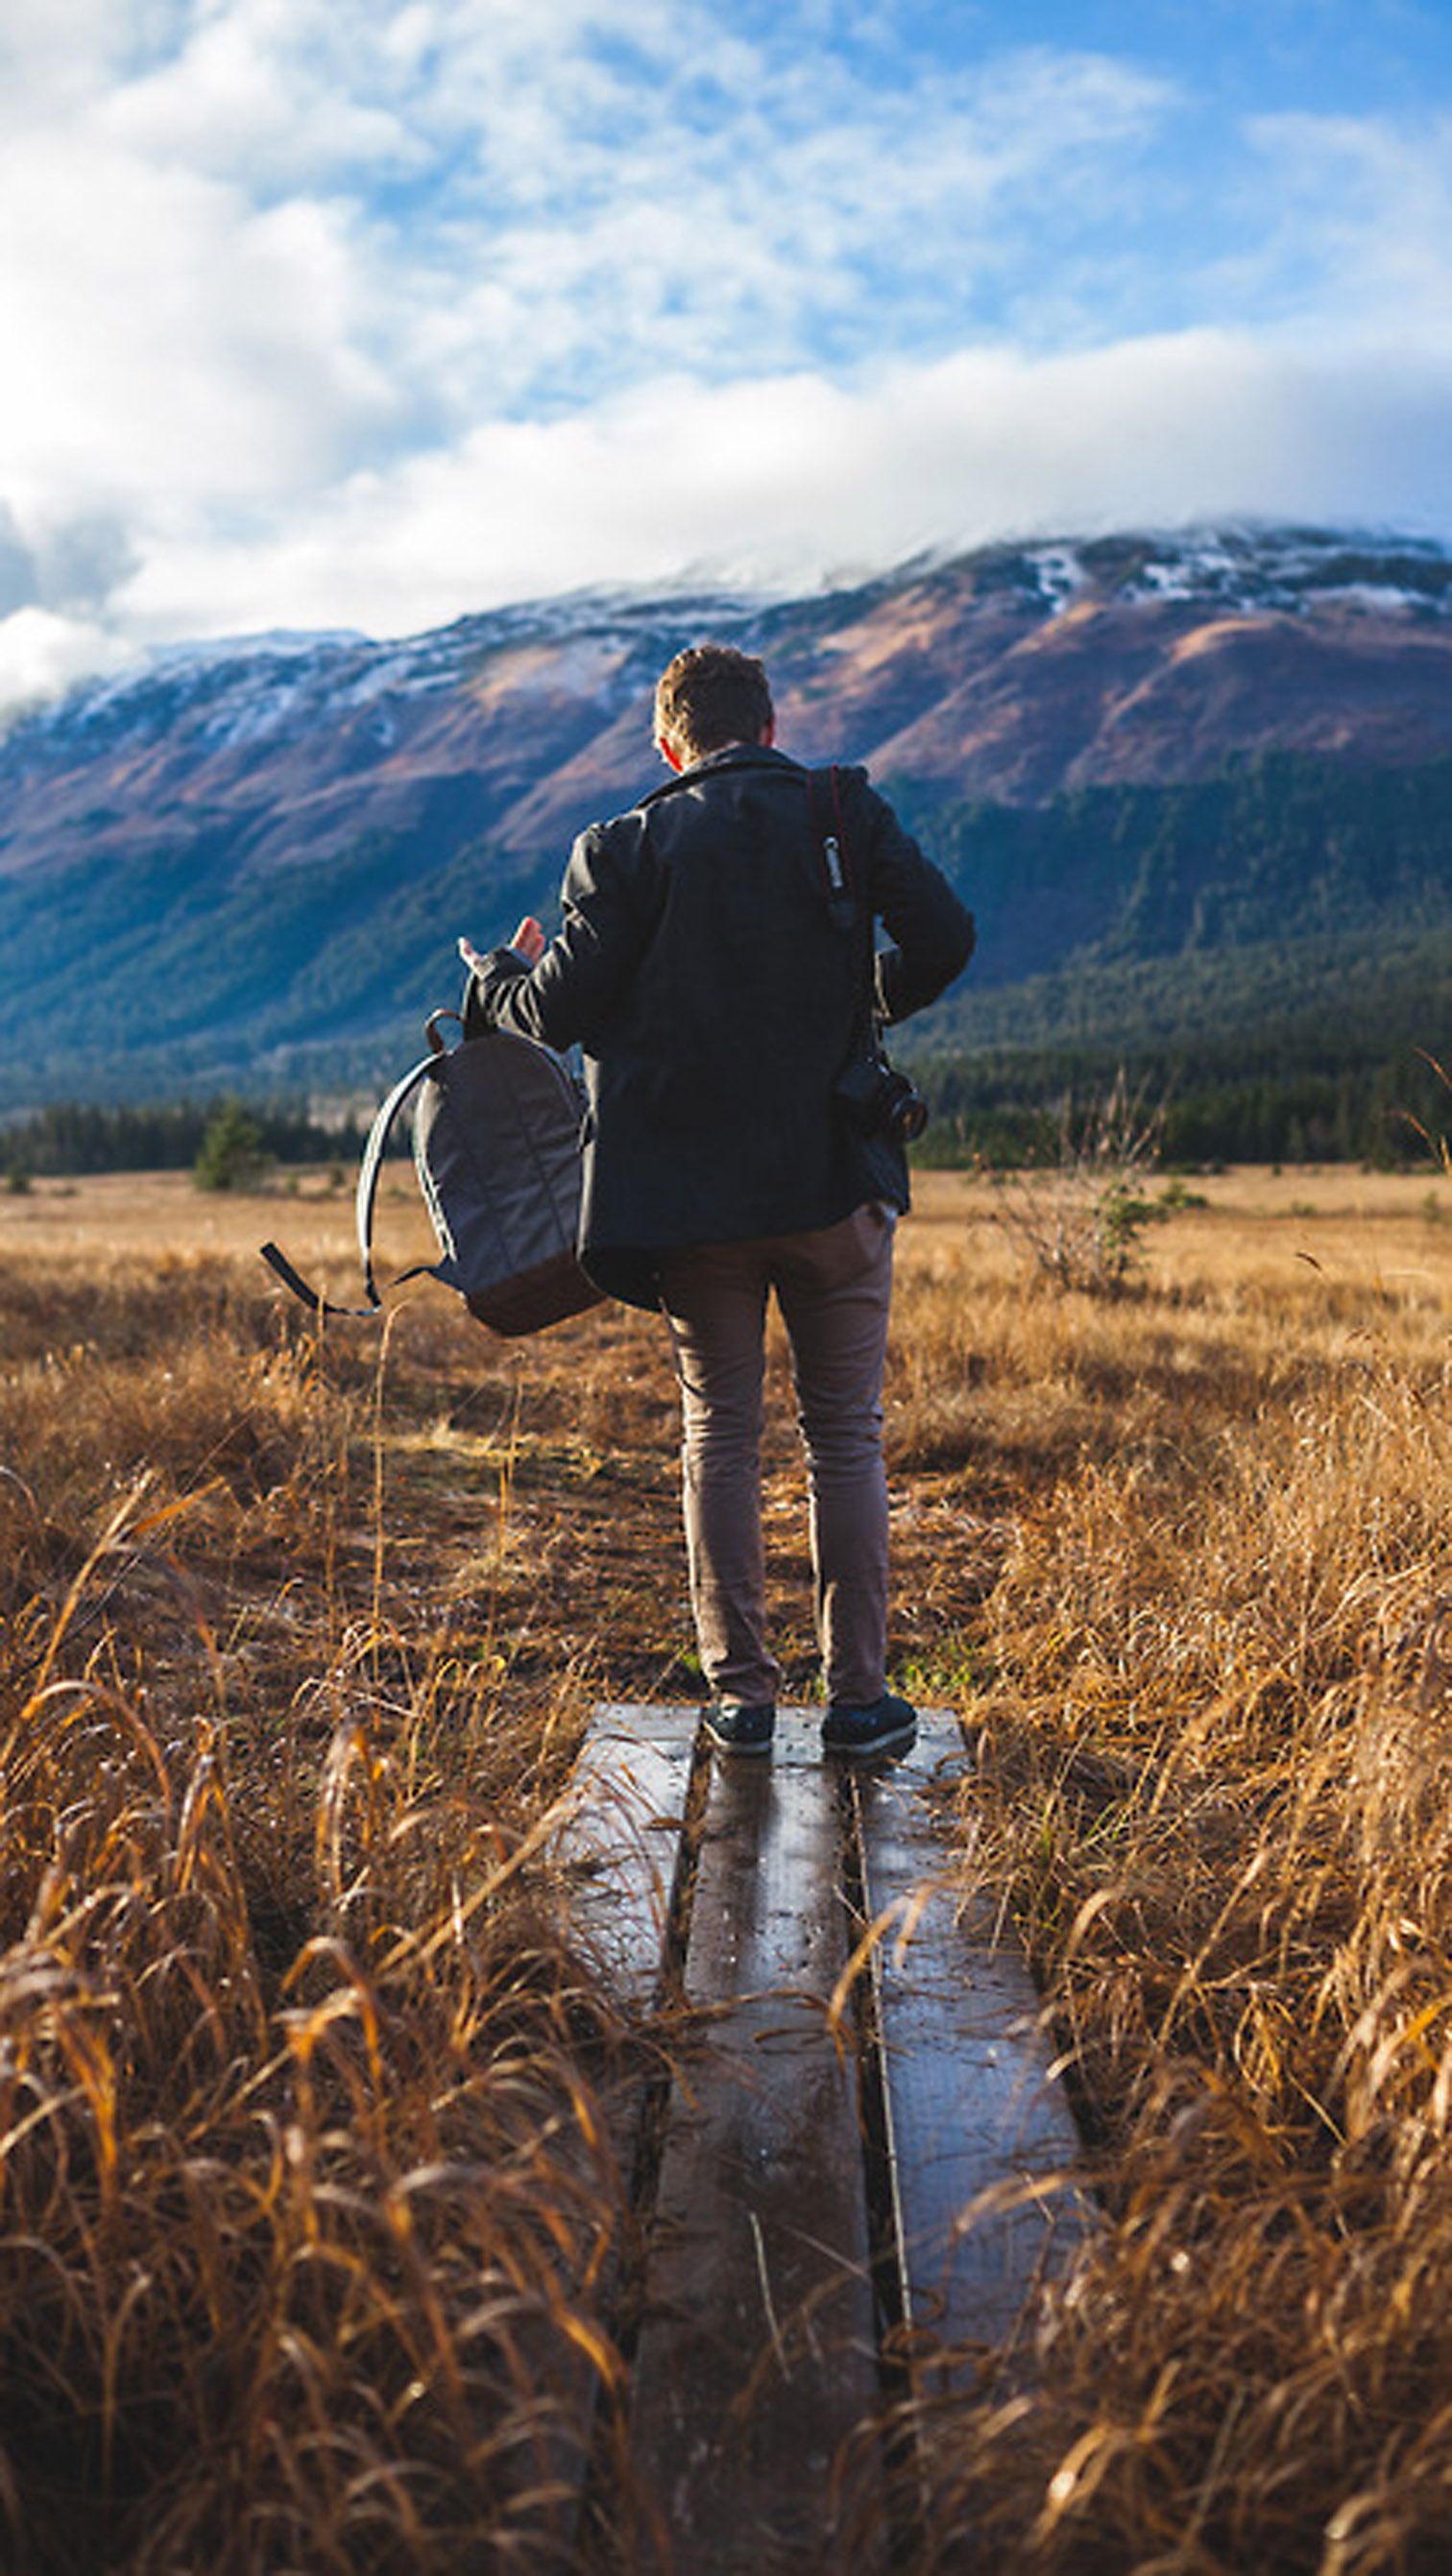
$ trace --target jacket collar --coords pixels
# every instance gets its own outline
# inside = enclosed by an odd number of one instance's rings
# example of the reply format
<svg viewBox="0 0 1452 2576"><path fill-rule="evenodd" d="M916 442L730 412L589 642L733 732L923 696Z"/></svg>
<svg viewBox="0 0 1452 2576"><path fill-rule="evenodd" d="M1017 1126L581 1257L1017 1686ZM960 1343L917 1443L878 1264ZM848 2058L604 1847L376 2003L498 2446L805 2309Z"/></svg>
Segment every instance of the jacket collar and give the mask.
<svg viewBox="0 0 1452 2576"><path fill-rule="evenodd" d="M796 770L800 765L773 746L736 744L709 755L682 774L683 783L694 777L720 769L747 766L764 766Z"/></svg>
<svg viewBox="0 0 1452 2576"><path fill-rule="evenodd" d="M671 777L638 801L642 808L716 775L739 770L762 769L801 773L801 765L774 747L741 744L733 745L714 753Z"/></svg>

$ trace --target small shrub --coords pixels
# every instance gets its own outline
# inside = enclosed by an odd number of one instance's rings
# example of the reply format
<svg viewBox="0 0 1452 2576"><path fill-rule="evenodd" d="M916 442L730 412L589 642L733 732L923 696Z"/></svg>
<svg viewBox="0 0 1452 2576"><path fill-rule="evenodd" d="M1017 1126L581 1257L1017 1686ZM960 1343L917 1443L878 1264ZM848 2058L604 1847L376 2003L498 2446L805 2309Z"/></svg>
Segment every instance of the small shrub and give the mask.
<svg viewBox="0 0 1452 2576"><path fill-rule="evenodd" d="M208 1126L193 1170L197 1188L210 1191L239 1191L256 1187L267 1171L270 1158L264 1154L257 1122L237 1100L223 1103Z"/></svg>
<svg viewBox="0 0 1452 2576"><path fill-rule="evenodd" d="M1051 1128L1047 1156L1040 1165L997 1179L1002 1220L1030 1253L1038 1269L1060 1287L1101 1295L1121 1292L1142 1255L1144 1232L1173 1212L1168 1192L1158 1201L1146 1196L1140 1184L1158 1156L1164 1109L1146 1110L1141 1095L1130 1096L1122 1070L1106 1095L1083 1114L1067 1094Z"/></svg>

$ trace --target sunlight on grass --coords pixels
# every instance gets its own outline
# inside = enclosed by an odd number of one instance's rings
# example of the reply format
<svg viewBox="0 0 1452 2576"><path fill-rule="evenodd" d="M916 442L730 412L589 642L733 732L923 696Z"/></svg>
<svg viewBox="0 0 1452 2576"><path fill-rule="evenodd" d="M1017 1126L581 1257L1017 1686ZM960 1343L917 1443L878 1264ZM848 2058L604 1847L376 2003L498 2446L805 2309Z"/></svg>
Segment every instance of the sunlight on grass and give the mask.
<svg viewBox="0 0 1452 2576"><path fill-rule="evenodd" d="M584 2533L571 2502L583 2449L620 2394L607 2285L631 2221L614 2107L639 2043L569 1950L548 1860L550 1826L594 1697L691 1697L698 1686L678 1538L676 1428L667 1354L648 1319L603 1311L524 1347L495 1343L436 1291L409 1297L388 1336L299 1323L255 1264L256 1211L205 1209L206 1241L160 1249L164 1218L137 1186L27 1195L0 1231L0 1829L1 2557L20 2568L141 2570L654 2566L652 2524L608 2440L599 2484L616 2536ZM983 1187L932 1174L904 1232L886 1419L894 1505L894 1678L964 1712L981 1746L962 1812L963 1882L991 1887L1032 1953L1086 2129L1105 2220L1072 2276L1043 2293L1028 2372L984 2348L974 2391L935 2408L917 2569L1024 2568L1386 2571L1438 2563L1452 2469L1452 2215L1452 1376L1446 1260L1422 1176L1212 1177L1147 1238L1142 1275L1111 1303L1036 1279ZM791 1691L810 1687L812 1648L802 1480L778 1344L767 1449L772 1608Z"/></svg>

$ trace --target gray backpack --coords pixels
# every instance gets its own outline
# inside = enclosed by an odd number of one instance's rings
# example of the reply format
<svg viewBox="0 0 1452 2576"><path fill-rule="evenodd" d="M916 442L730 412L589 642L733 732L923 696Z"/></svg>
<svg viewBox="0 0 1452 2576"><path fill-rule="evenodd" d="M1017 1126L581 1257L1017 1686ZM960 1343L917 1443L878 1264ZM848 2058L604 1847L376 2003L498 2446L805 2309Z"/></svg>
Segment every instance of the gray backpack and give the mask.
<svg viewBox="0 0 1452 2576"><path fill-rule="evenodd" d="M602 1301L602 1294L584 1274L575 1253L580 1198L583 1095L562 1059L540 1043L480 1026L465 1008L462 1041L450 1048L440 1030L444 1021L461 1022L460 1013L436 1011L425 1025L431 1052L396 1083L375 1116L362 1156L356 1195L357 1231L367 1305L335 1306L305 1282L274 1242L261 1246L262 1258L315 1314L373 1315L384 1305L373 1271L373 1222L380 1169L393 1121L412 1097L414 1163L442 1256L437 1262L414 1264L387 1283L391 1288L425 1274L460 1292L473 1315L500 1335L529 1334Z"/></svg>

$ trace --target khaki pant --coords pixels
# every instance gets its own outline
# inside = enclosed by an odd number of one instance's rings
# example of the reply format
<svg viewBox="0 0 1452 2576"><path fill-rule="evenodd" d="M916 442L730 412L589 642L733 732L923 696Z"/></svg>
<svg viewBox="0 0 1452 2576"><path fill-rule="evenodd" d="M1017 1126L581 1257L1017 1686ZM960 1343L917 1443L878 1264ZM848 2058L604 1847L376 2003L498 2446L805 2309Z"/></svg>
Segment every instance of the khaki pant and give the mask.
<svg viewBox="0 0 1452 2576"><path fill-rule="evenodd" d="M828 1229L691 1249L669 1258L662 1286L682 1394L684 1514L693 1610L704 1672L714 1696L751 1703L774 1702L782 1676L766 1645L760 1481L765 1321L769 1291L775 1290L789 1335L801 1433L809 1467L817 1632L828 1699L869 1706L885 1691L888 1524L886 1482L881 1449L881 1388L890 1302L894 1213L871 1204Z"/></svg>

